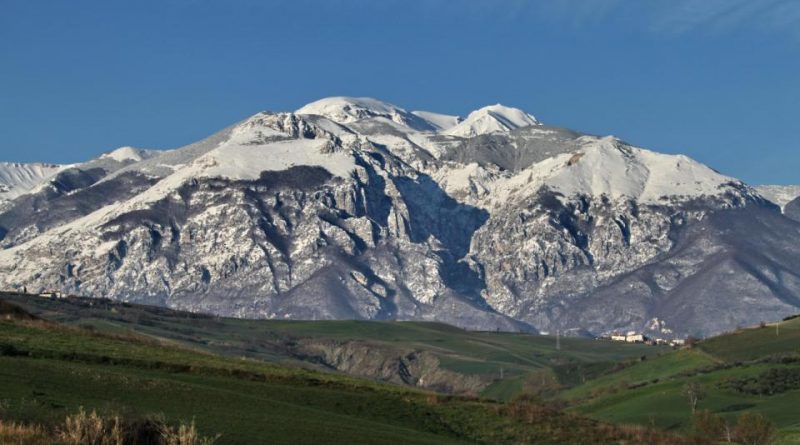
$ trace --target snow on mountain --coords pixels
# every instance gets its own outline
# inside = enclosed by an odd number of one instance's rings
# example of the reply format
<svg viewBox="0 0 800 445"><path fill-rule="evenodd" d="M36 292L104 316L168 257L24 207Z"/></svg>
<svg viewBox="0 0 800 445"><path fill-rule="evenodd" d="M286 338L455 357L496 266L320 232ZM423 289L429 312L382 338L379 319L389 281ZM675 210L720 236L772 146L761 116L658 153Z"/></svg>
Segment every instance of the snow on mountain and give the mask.
<svg viewBox="0 0 800 445"><path fill-rule="evenodd" d="M783 209L790 202L800 197L800 185L761 185L754 188L763 196Z"/></svg>
<svg viewBox="0 0 800 445"><path fill-rule="evenodd" d="M464 137L472 137L483 134L487 134L499 132L507 132L519 128L539 124L535 117L519 109L496 104L496 105L487 106L472 112L461 122L444 131L443 134Z"/></svg>
<svg viewBox="0 0 800 445"><path fill-rule="evenodd" d="M468 202L474 203L491 193L494 183L504 177L496 168L492 169L488 169L480 165L476 161L465 165L461 164L444 166L434 173L433 177L448 194Z"/></svg>
<svg viewBox="0 0 800 445"><path fill-rule="evenodd" d="M154 150L141 149L128 146L124 147L121 147L110 152L102 154L99 158L104 159L110 159L119 162L137 162L156 156L162 152Z"/></svg>
<svg viewBox="0 0 800 445"><path fill-rule="evenodd" d="M230 180L257 180L263 172L282 171L297 166L319 166L336 176L347 177L355 167L354 159L345 152L324 153L329 147L329 142L322 140L286 140L260 145L248 145L231 141L220 146L190 163L180 167L151 188L131 201L136 203L153 202L163 198L190 180L206 178L220 178Z"/></svg>
<svg viewBox="0 0 800 445"><path fill-rule="evenodd" d="M205 178L218 178L237 181L243 180L250 181L259 179L263 172L281 171L298 166L311 166L322 167L334 176L348 177L355 167L355 162L348 148L359 143L359 138L344 128L326 120L311 124L289 113L258 113L226 131L223 137L211 144L205 144L200 151L195 145L170 152L168 160L163 156L154 159L156 166L169 167L161 181L126 203L127 208L138 208L144 203L150 203L166 197L188 182ZM142 170L152 175L155 170L151 164L132 166L127 172Z"/></svg>
<svg viewBox="0 0 800 445"><path fill-rule="evenodd" d="M367 97L339 97L326 98L307 104L294 112L300 115L316 115L323 116L337 123L346 124L368 119L383 118L405 126L418 131L435 131L437 126L418 116L392 104Z"/></svg>
<svg viewBox="0 0 800 445"><path fill-rule="evenodd" d="M499 104L488 106L472 112L466 118L426 111L416 111L410 112L391 104L371 98L337 97L330 97L313 102L302 107L294 112L300 115L314 115L323 116L335 122L346 125L360 123L366 121L377 121L384 120L405 127L398 130L438 134L470 138L478 135L510 131L515 129L539 124L535 117L519 109L504 106Z"/></svg>
<svg viewBox="0 0 800 445"><path fill-rule="evenodd" d="M312 126L287 114L263 114L247 120L233 129L228 140L220 144L206 155L202 161L209 164L208 168L198 173L199 177L222 177L232 179L258 179L261 172L285 170L294 166L320 166L336 176L347 177L356 165L344 146L358 144L358 137L335 125L326 125L324 121L316 123ZM302 131L313 138L294 138Z"/></svg>
<svg viewBox="0 0 800 445"><path fill-rule="evenodd" d="M629 198L643 204L656 204L679 200L718 196L730 188L735 189L745 187L739 180L721 174L706 166L683 155L670 155L628 146L613 137L598 138L585 136L578 140L583 147L574 152L560 154L530 166L513 177L496 185L492 200L503 203L516 194L529 194L545 187L562 194L567 199L579 196L605 197L613 199Z"/></svg>
<svg viewBox="0 0 800 445"><path fill-rule="evenodd" d="M448 130L458 124L464 119L459 116L450 115L424 111L412 111L413 114L434 125L438 131Z"/></svg>
<svg viewBox="0 0 800 445"><path fill-rule="evenodd" d="M28 164L20 163L11 163L5 162L0 164L0 204L8 201L28 192L63 170L69 167L69 165L61 165L41 163L32 163Z"/></svg>
<svg viewBox="0 0 800 445"><path fill-rule="evenodd" d="M410 112L374 99L333 97L314 102L293 113L261 112L188 146L165 152L143 152L126 147L59 172L49 186L31 190L0 210L0 287L27 286L242 317L325 319L331 318L436 320L476 329L585 329L599 334L612 330L646 329L656 317L678 335L711 333L795 313L800 305L800 223L768 204L747 185L684 156L667 155L633 147L613 137L597 137L543 125L522 111L497 105L478 110L465 119L428 112Z"/></svg>
<svg viewBox="0 0 800 445"><path fill-rule="evenodd" d="M298 114L320 115L328 118L335 122L344 123L349 123L372 117L380 116L392 119L403 114L403 110L393 105L375 99L363 97L362 98L348 97L329 97L308 104L295 111ZM403 123L399 119L395 122Z"/></svg>

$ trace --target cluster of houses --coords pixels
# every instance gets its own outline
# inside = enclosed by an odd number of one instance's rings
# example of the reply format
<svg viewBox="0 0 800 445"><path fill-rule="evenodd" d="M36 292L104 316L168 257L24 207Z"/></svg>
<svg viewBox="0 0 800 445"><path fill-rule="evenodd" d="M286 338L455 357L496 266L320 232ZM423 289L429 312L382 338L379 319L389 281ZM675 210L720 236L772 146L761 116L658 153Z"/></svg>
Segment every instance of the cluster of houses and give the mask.
<svg viewBox="0 0 800 445"><path fill-rule="evenodd" d="M40 297L45 298L56 299L65 298L69 296L59 291L46 291L48 292L44 292L37 294Z"/></svg>
<svg viewBox="0 0 800 445"><path fill-rule="evenodd" d="M37 296L42 298L57 299L66 298L71 296L67 294L57 290L38 292L40 293L28 293L28 288L25 286L8 291L1 291L4 292L14 294L18 294L20 293L24 295Z"/></svg>
<svg viewBox="0 0 800 445"><path fill-rule="evenodd" d="M649 345L668 345L676 347L685 345L685 339L673 339L651 338L639 332L631 331L625 334L621 334L615 333L610 336L610 340L629 343L641 343Z"/></svg>

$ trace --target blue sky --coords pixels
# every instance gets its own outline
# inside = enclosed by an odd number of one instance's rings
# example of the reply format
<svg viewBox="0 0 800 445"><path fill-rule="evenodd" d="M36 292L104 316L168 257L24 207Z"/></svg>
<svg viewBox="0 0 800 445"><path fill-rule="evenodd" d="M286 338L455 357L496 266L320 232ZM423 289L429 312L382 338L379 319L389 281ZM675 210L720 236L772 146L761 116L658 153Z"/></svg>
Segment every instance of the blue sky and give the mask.
<svg viewBox="0 0 800 445"><path fill-rule="evenodd" d="M373 96L406 108L463 114L487 104L500 103L525 109L544 122L598 134L613 134L638 145L662 151L687 154L719 170L752 183L800 183L800 2L793 0L555 0L539 1L489 0L295 0L291 1L107 0L66 1L0 0L0 160L77 162L122 145L168 149L192 142L260 110L291 110L320 97L336 95Z"/></svg>

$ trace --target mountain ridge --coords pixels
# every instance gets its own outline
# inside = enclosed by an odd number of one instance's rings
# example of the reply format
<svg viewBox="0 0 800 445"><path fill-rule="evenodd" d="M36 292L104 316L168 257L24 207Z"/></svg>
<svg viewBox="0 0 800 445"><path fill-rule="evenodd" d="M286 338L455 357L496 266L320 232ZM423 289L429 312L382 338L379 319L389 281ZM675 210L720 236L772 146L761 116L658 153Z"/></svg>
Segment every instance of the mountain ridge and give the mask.
<svg viewBox="0 0 800 445"><path fill-rule="evenodd" d="M197 143L165 152L133 152L129 149L63 170L36 192L13 199L0 213L0 285L105 297L249 318L437 320L472 329L535 330L583 329L598 334L624 329L649 330L660 336L716 333L736 325L757 322L753 317L778 318L800 307L799 243L773 242L774 237L800 238L800 226L753 188L684 156L662 154L632 146L614 137L599 137L547 126L521 110L495 106L476 111L478 118L506 113L501 126L479 125L476 133L452 134L461 124L474 129L476 121L432 113L412 112L375 99L337 97L319 100L288 114L262 111ZM748 251L737 236L719 236L728 233L758 238L765 248ZM711 319L707 307L727 312L724 320ZM741 280L716 279L734 272Z"/></svg>

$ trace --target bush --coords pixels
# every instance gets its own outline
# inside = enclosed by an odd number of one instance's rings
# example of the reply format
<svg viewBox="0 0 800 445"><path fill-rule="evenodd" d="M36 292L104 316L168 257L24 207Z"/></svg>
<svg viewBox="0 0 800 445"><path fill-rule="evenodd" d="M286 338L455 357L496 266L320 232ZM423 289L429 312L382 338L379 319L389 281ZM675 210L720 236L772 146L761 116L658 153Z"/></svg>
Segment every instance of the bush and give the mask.
<svg viewBox="0 0 800 445"><path fill-rule="evenodd" d="M44 428L37 426L29 426L11 422L11 423L0 421L0 444L9 445L49 445L53 443L50 434Z"/></svg>
<svg viewBox="0 0 800 445"><path fill-rule="evenodd" d="M738 419L737 424L733 432L733 437L735 441L744 445L769 445L774 443L776 438L776 431L774 425L762 415L748 412L744 412Z"/></svg>
<svg viewBox="0 0 800 445"><path fill-rule="evenodd" d="M718 386L724 389L730 389L742 393L756 395L771 395L778 394L792 390L800 389L800 368L772 368L756 376L739 378L737 379L731 378L720 383Z"/></svg>
<svg viewBox="0 0 800 445"><path fill-rule="evenodd" d="M724 439L728 430L728 426L721 417L707 410L703 410L694 415L692 421L692 438L699 443L707 443L711 444L716 443Z"/></svg>
<svg viewBox="0 0 800 445"><path fill-rule="evenodd" d="M42 426L0 422L0 444L7 445L212 445L219 436L212 438L200 436L195 426L194 422L173 427L166 425L163 420L151 418L132 420L116 416L104 417L99 415L93 410L90 414L81 408L77 414L67 416L63 423L49 429Z"/></svg>
<svg viewBox="0 0 800 445"><path fill-rule="evenodd" d="M219 436L215 438L207 438L199 436L193 421L190 425L181 424L177 429L166 428L162 430L162 435L164 439L164 445L212 445Z"/></svg>

